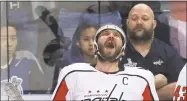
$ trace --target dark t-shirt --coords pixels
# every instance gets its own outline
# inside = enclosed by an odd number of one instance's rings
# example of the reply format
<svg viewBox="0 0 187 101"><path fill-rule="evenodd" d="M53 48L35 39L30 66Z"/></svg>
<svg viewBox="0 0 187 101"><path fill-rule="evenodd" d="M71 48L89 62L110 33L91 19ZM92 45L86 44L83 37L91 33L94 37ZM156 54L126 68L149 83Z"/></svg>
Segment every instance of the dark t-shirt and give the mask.
<svg viewBox="0 0 187 101"><path fill-rule="evenodd" d="M136 67L134 66L140 67L144 67L142 68L147 69L151 71L154 75L161 74L165 75L167 78L169 83L174 82L176 82L178 78L180 72L185 63L184 62L182 59L174 49L163 42L157 39L154 39L150 50L148 54L144 57L138 52L137 52L129 41L128 40L127 46L125 51L125 55L122 59L121 63L119 64L122 66L129 66Z"/></svg>

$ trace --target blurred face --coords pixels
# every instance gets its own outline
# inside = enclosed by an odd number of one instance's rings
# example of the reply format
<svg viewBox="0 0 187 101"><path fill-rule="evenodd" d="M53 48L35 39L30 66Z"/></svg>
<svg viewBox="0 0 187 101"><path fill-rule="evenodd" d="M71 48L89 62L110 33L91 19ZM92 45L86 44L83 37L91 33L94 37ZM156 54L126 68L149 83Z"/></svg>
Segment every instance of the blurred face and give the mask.
<svg viewBox="0 0 187 101"><path fill-rule="evenodd" d="M186 17L187 13L186 14L187 10L185 9L187 9L186 5L187 5L186 1L172 1L174 2L170 2L170 8L171 14L169 15L173 16L171 17L177 20L185 21L186 23L187 19L187 15Z"/></svg>
<svg viewBox="0 0 187 101"><path fill-rule="evenodd" d="M90 56L94 56L95 52L94 46L93 41L94 43L94 36L96 32L96 29L92 27L88 27L90 28L86 28L86 29L82 31L82 33L80 37L80 39L78 43L78 46L81 50L84 55Z"/></svg>
<svg viewBox="0 0 187 101"><path fill-rule="evenodd" d="M180 10L185 11L186 11L186 2L184 1L172 1L174 2L170 2L170 7L171 11L176 11L180 12Z"/></svg>
<svg viewBox="0 0 187 101"><path fill-rule="evenodd" d="M114 30L105 30L101 32L98 38L98 46L100 54L106 59L108 60L112 60L116 58L120 53L122 48L122 40L121 35L118 31Z"/></svg>
<svg viewBox="0 0 187 101"><path fill-rule="evenodd" d="M1 28L1 62L3 65L3 62L7 61L7 50L8 52L9 59L13 59L12 58L16 49L17 44L16 29L12 27L8 27L8 37L7 36L7 29L6 27L2 27L4 28ZM8 41L8 48L7 45L7 39Z"/></svg>
<svg viewBox="0 0 187 101"><path fill-rule="evenodd" d="M156 27L156 22L155 24L154 16L152 10L148 7L144 5L140 5L133 7L130 13L129 14L127 24L127 29L128 37L133 40L140 41L147 41L151 39L152 39L155 27Z"/></svg>

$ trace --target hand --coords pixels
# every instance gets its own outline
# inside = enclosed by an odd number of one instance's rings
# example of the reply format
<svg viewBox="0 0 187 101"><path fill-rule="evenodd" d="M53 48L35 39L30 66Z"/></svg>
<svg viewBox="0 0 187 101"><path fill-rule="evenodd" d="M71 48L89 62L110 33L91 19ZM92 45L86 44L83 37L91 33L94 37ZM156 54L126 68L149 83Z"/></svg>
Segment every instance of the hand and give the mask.
<svg viewBox="0 0 187 101"><path fill-rule="evenodd" d="M167 79L163 74L157 74L155 77L155 83L156 89L158 89L168 84Z"/></svg>

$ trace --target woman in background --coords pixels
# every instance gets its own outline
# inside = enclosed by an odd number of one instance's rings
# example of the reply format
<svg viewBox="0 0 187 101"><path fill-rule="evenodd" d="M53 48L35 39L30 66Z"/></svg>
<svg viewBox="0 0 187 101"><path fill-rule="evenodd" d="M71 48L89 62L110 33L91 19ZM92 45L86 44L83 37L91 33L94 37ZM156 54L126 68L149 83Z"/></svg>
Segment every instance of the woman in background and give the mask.
<svg viewBox="0 0 187 101"><path fill-rule="evenodd" d="M87 22L81 22L78 26L73 37L72 41L72 45L70 49L66 52L65 52L62 63L63 65L62 69L65 66L69 65L73 63L79 63L84 62L92 64L96 64L96 61L94 56L95 54L94 46L93 39L94 41L94 36L98 27L96 24L90 24Z"/></svg>

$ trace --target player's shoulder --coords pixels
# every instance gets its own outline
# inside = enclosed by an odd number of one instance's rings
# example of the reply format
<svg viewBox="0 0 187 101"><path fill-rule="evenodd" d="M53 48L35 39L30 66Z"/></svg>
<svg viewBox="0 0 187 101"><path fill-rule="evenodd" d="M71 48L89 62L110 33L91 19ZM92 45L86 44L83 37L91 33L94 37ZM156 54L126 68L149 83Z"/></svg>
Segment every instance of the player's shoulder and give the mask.
<svg viewBox="0 0 187 101"><path fill-rule="evenodd" d="M182 69L180 73L185 73L186 75L187 62Z"/></svg>
<svg viewBox="0 0 187 101"><path fill-rule="evenodd" d="M143 78L147 80L151 79L155 78L154 77L153 73L149 70L145 69L141 67L125 67L125 71L124 72L129 75L135 75Z"/></svg>
<svg viewBox="0 0 187 101"><path fill-rule="evenodd" d="M94 71L94 69L90 64L86 63L75 63L71 64L67 66L66 66L60 71L62 72L67 74L67 73L79 71L84 71L82 72L86 71L84 72L89 71Z"/></svg>
<svg viewBox="0 0 187 101"><path fill-rule="evenodd" d="M179 77L180 78L181 77L182 78L186 77L186 70L187 66L186 68L187 64L186 63L180 72Z"/></svg>

